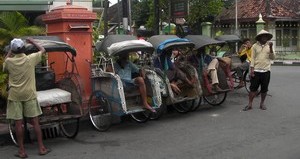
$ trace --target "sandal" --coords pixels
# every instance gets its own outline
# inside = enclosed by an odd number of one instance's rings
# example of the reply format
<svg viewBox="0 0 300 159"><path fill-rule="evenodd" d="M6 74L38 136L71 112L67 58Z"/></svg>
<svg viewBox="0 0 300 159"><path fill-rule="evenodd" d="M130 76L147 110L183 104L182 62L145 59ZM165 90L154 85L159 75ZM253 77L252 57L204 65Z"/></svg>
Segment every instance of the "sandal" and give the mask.
<svg viewBox="0 0 300 159"><path fill-rule="evenodd" d="M21 153L17 153L13 155L18 158L28 158L28 155L26 153L20 154Z"/></svg>
<svg viewBox="0 0 300 159"><path fill-rule="evenodd" d="M244 109L243 107L243 111L247 111L252 109L252 106L251 108L248 104Z"/></svg>

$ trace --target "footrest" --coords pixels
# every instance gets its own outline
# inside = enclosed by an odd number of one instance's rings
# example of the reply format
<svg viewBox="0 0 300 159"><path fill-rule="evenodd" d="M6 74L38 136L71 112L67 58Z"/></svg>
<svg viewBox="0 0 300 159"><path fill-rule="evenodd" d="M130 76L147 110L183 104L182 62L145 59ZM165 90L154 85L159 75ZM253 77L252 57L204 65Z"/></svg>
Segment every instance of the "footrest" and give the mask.
<svg viewBox="0 0 300 159"><path fill-rule="evenodd" d="M54 115L44 116L40 117L40 123L43 124L48 123L61 121L63 120L76 119L81 117L81 115L69 115L65 114L67 115Z"/></svg>

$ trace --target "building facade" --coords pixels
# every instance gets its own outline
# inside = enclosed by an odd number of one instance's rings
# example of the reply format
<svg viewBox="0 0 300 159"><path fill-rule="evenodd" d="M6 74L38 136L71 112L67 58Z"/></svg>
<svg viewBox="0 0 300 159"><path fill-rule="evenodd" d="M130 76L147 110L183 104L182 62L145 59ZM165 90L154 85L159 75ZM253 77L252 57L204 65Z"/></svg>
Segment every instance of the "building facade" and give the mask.
<svg viewBox="0 0 300 159"><path fill-rule="evenodd" d="M243 38L247 37L253 40L257 33L256 26L259 19L259 15L260 13L265 24L264 28L273 34L273 38L272 40L276 46L276 50L281 51L291 52L300 50L300 1L298 0L239 0L237 4L237 13L234 5L230 8L224 9L213 25L212 29L213 35L218 32L221 32L225 34L239 34ZM237 29L236 31L236 16L237 18Z"/></svg>

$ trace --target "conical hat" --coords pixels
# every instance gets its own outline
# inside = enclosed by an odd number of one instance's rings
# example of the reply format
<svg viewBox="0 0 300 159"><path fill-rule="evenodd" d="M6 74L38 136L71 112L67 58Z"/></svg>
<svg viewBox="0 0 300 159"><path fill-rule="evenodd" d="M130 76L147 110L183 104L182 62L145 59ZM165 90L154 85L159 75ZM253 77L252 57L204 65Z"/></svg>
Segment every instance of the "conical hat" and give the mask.
<svg viewBox="0 0 300 159"><path fill-rule="evenodd" d="M267 31L265 30L261 30L257 35L255 38L258 42L259 40L261 37L261 36L266 35L268 37L268 41L272 39L273 35Z"/></svg>

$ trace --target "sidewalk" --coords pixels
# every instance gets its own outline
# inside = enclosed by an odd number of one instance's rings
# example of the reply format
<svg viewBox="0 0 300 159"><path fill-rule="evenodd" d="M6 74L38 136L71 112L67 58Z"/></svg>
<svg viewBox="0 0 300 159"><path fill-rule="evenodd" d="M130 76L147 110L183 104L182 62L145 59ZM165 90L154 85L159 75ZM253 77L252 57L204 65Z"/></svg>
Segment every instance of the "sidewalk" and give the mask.
<svg viewBox="0 0 300 159"><path fill-rule="evenodd" d="M300 60L275 60L272 65L281 66L300 66Z"/></svg>

